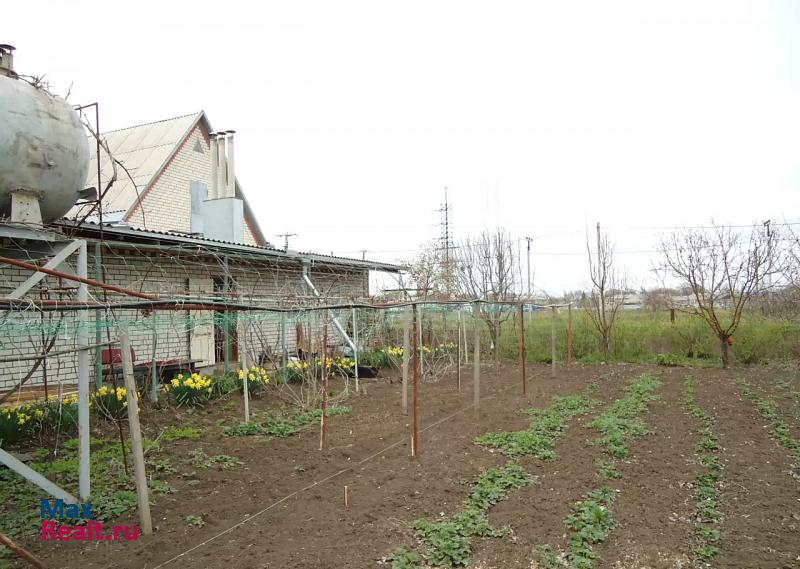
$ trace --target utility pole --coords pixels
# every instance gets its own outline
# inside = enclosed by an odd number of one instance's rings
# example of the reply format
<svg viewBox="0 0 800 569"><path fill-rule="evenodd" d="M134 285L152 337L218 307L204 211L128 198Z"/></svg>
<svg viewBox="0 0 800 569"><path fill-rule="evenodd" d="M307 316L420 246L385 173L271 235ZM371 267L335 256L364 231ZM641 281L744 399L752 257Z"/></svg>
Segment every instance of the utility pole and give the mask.
<svg viewBox="0 0 800 569"><path fill-rule="evenodd" d="M276 235L279 237L283 237L284 239L284 250L287 251L289 247L288 246L288 241L289 237L297 236L299 234L291 234L287 233Z"/></svg>
<svg viewBox="0 0 800 569"><path fill-rule="evenodd" d="M534 238L529 237L525 237L527 244L527 291L529 301L531 296L531 267L530 260L531 248L531 244Z"/></svg>

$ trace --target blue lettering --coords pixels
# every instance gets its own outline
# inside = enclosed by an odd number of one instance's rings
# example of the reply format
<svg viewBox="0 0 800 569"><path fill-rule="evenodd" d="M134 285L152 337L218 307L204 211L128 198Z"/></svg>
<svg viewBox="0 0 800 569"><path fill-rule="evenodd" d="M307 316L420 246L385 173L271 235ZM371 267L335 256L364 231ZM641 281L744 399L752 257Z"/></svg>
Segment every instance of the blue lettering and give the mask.
<svg viewBox="0 0 800 569"><path fill-rule="evenodd" d="M64 515L63 508L64 510L64 504L62 499L56 499L55 504L51 507L50 500L42 498L40 502L40 514L42 519L49 518L51 519L56 518L62 518Z"/></svg>

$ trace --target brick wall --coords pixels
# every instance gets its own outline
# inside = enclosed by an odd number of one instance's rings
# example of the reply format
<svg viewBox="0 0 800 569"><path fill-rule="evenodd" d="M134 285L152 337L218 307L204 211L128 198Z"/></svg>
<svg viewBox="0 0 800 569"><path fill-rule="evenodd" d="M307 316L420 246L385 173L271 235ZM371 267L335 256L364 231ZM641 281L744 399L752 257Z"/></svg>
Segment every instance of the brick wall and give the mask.
<svg viewBox="0 0 800 569"><path fill-rule="evenodd" d="M109 283L168 298L187 297L188 283L204 283L192 296L214 296L212 278L224 276L224 268L213 258L187 257L185 251L179 262L175 253L116 248L103 253L103 279ZM185 359L190 358L190 333L212 323L212 313L204 311L158 311L154 315L138 310L116 310L107 317L101 312L100 340L115 339L114 329L106 326L106 320L122 321L128 324L137 364L150 360ZM77 348L78 316L77 312L50 312L43 315L33 310L20 309L0 313L0 359L42 353L43 345L57 329L58 333L52 352ZM272 260L239 262L231 259L229 269L233 289L229 296L235 301L262 304L274 303L281 299L293 299L297 304L313 302L303 281L300 262L289 264ZM236 324L240 348L252 362L263 354L279 353L280 344L281 318L279 314L253 311L239 313ZM310 278L324 295L343 301L365 298L368 294L368 274L366 270L332 270L328 267L311 267ZM25 385L42 385L46 374L49 385L55 386L60 382L73 385L77 379L77 353L49 356ZM307 314L286 315L287 345L291 352L296 348L296 324L302 324L307 335L316 336L321 324L320 317ZM0 390L12 389L31 368L32 361L0 363ZM49 298L74 298L74 284L47 276L41 286L28 293L30 298L40 299L40 291L49 290ZM29 276L28 271L2 266L0 270L0 290L6 295ZM92 309L87 330L90 344L96 344L96 314ZM111 293L107 297L109 302L132 301L136 299ZM103 292L90 286L90 298L103 300ZM330 329L331 345L343 343L331 325ZM90 351L90 378L94 378L95 348ZM90 243L90 276L94 273ZM69 287L73 290L54 291L59 287ZM349 315L345 311L341 315L345 321Z"/></svg>

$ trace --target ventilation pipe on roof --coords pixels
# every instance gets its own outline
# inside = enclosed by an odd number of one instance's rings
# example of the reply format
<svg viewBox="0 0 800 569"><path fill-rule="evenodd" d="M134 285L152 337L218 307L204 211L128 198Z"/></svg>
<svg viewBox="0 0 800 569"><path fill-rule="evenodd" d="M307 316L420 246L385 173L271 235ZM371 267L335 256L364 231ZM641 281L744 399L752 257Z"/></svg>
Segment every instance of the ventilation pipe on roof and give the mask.
<svg viewBox="0 0 800 569"><path fill-rule="evenodd" d="M234 137L235 131L231 130L227 130L227 190L226 197L235 198L235 166L234 143Z"/></svg>
<svg viewBox="0 0 800 569"><path fill-rule="evenodd" d="M215 133L210 133L211 174L211 179L210 190L207 199L216 199L218 196L217 186L218 168L218 145L217 138Z"/></svg>
<svg viewBox="0 0 800 569"><path fill-rule="evenodd" d="M12 77L16 77L16 73L14 72L13 59L13 51L16 49L12 46L7 44L0 44L0 75Z"/></svg>
<svg viewBox="0 0 800 569"><path fill-rule="evenodd" d="M225 132L218 132L217 135L218 162L217 173L215 198L226 197L226 188L227 166L225 152Z"/></svg>

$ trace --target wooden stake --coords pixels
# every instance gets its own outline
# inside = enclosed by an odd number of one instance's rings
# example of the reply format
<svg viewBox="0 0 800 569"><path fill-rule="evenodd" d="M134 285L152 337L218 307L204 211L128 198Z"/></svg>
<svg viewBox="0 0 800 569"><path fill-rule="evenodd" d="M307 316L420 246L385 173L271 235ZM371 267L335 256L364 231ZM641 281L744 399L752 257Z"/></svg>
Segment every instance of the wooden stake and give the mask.
<svg viewBox="0 0 800 569"><path fill-rule="evenodd" d="M567 368L572 368L573 352L573 323L572 304L570 303L568 307L568 315L567 338Z"/></svg>
<svg viewBox="0 0 800 569"><path fill-rule="evenodd" d="M321 416L320 451L327 448L327 406L328 384L327 363L327 355L328 331L327 327L328 315L328 310L323 310L323 328L322 351L321 368L323 392L321 408L322 413Z"/></svg>
<svg viewBox="0 0 800 569"><path fill-rule="evenodd" d="M137 394L128 332L125 326L118 326L117 332L120 343L121 357L123 365L123 374L126 392L129 426L132 442L132 450L139 516L143 534L148 535L152 534L152 521L151 517L141 433L138 410Z"/></svg>
<svg viewBox="0 0 800 569"><path fill-rule="evenodd" d="M408 415L408 386L409 364L411 353L411 307L407 307L404 316L403 345L402 376L401 399L401 410L404 415Z"/></svg>
<svg viewBox="0 0 800 569"><path fill-rule="evenodd" d="M412 307L412 325L413 347L412 363L413 365L413 406L412 451L412 456L416 456L419 441L418 420L419 394L419 348L417 342L417 306L415 303Z"/></svg>
<svg viewBox="0 0 800 569"><path fill-rule="evenodd" d="M0 544L6 547L10 550L17 556L23 559L36 569L47 569L43 562L36 557L30 552L17 544L8 537L2 533L0 533Z"/></svg>
<svg viewBox="0 0 800 569"><path fill-rule="evenodd" d="M243 379L243 394L244 404L245 424L249 424L249 381L248 374L246 369L242 368L245 373Z"/></svg>
<svg viewBox="0 0 800 569"><path fill-rule="evenodd" d="M344 504L345 510L349 510L349 502L348 487L346 484L344 487Z"/></svg>
<svg viewBox="0 0 800 569"><path fill-rule="evenodd" d="M522 392L524 396L527 393L526 366L525 331L524 326L524 304L519 306L519 347L518 352L522 378Z"/></svg>
<svg viewBox="0 0 800 569"><path fill-rule="evenodd" d="M460 394L461 391L461 330L462 323L461 318L461 312L459 311L458 317L457 340L457 389Z"/></svg>

